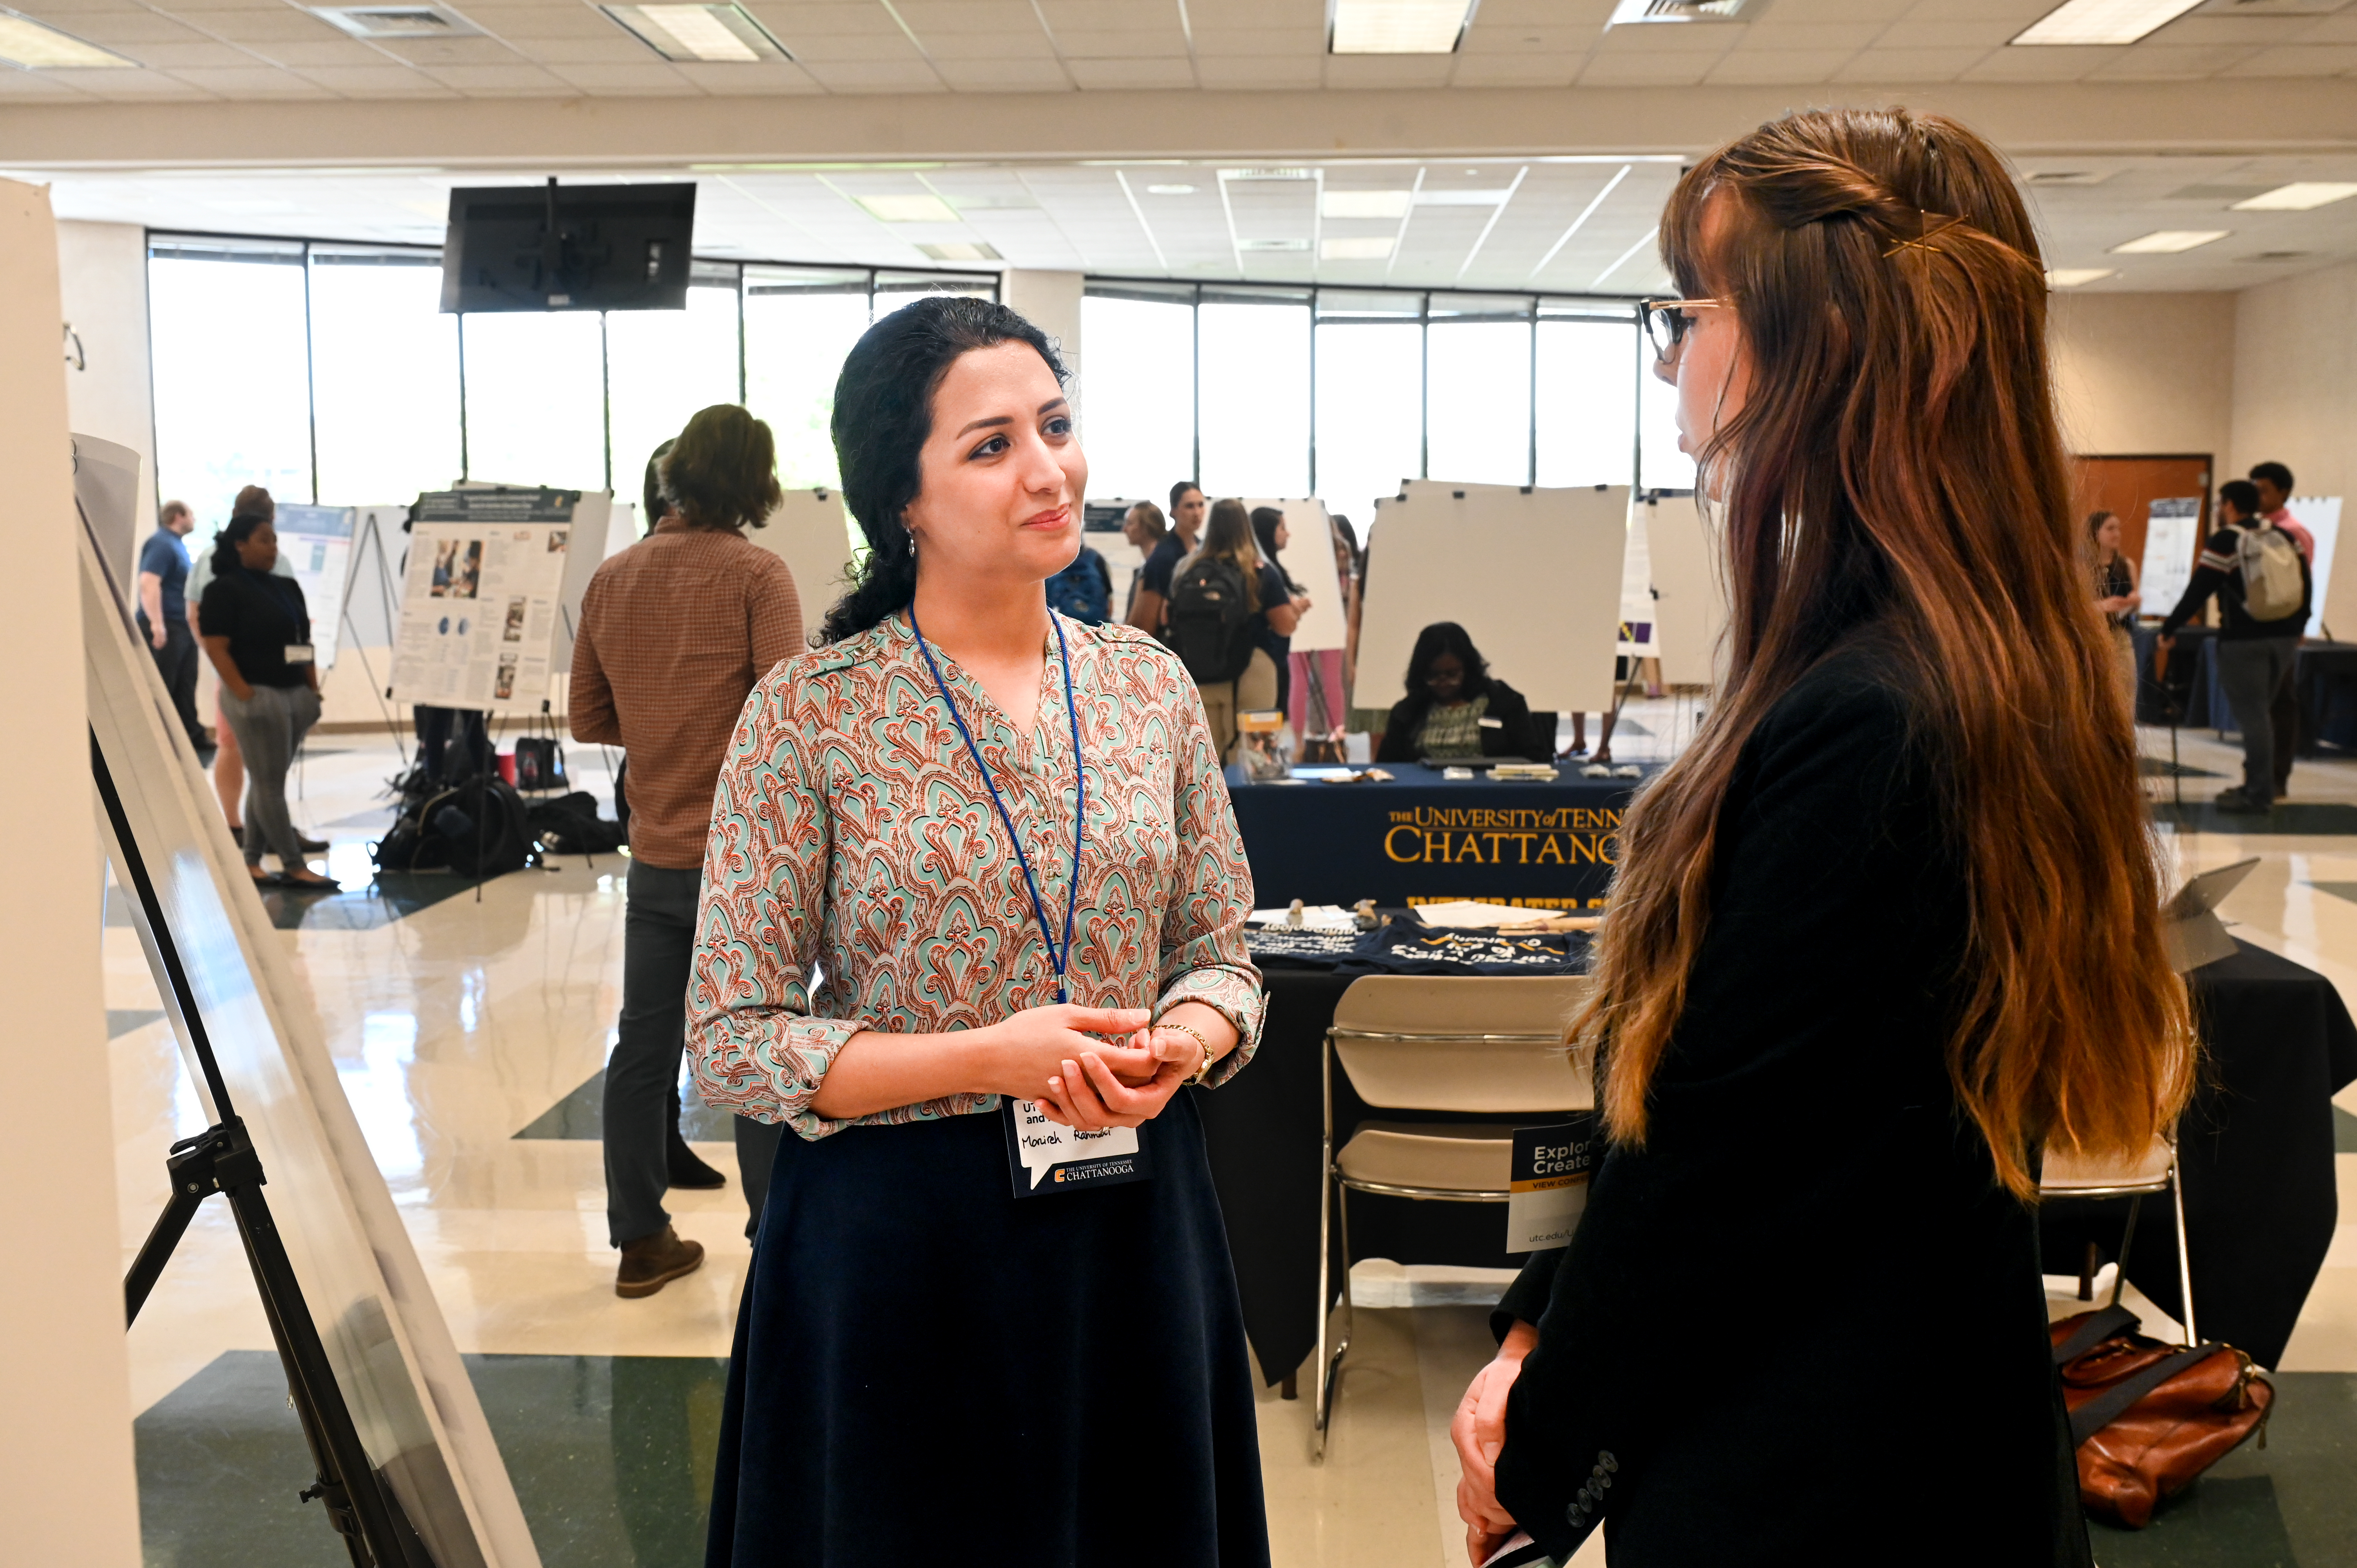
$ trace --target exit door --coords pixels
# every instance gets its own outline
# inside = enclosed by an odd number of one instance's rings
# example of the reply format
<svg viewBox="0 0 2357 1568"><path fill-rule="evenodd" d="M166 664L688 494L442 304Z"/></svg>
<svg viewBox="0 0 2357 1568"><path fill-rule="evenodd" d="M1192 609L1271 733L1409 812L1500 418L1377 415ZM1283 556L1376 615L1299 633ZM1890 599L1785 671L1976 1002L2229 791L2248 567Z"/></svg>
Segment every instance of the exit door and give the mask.
<svg viewBox="0 0 2357 1568"><path fill-rule="evenodd" d="M2075 515L2083 529L2085 519L2097 510L2113 511L2122 522L2122 552L2142 570L2148 504L2158 499L2201 498L2201 510L2193 553L2198 553L2201 540L2207 537L2212 461L2209 455L2171 456L2082 456L2073 458ZM2146 600L2139 613L2164 617L2173 607ZM2182 564L2190 570L2191 555Z"/></svg>

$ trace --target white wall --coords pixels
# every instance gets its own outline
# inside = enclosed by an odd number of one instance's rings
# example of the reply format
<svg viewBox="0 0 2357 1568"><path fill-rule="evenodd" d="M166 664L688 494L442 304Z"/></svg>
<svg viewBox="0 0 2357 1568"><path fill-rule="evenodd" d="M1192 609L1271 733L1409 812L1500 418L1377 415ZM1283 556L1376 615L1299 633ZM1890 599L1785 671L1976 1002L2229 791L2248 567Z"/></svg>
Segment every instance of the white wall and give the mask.
<svg viewBox="0 0 2357 1568"><path fill-rule="evenodd" d="M1073 379L1071 395L1082 437L1085 440L1082 324L1082 273L1028 269L1008 269L1001 274L1000 300L1040 328L1057 344L1060 354Z"/></svg>
<svg viewBox="0 0 2357 1568"><path fill-rule="evenodd" d="M2300 493L2349 496L2357 485L2357 263L2245 290L2234 297L2236 304L2233 437L2224 470L2239 476L2259 461L2276 460L2292 468Z"/></svg>
<svg viewBox="0 0 2357 1568"><path fill-rule="evenodd" d="M11 504L0 510L0 547L21 582L33 586L0 621L0 660L30 677L13 682L7 706L11 767L0 770L0 821L28 826L10 845L10 896L0 899L0 994L7 997L11 1025L0 1043L0 1103L15 1112L0 1149L0 1189L21 1196L14 1236L16 1268L0 1295L0 1383L8 1417L0 1421L0 1512L8 1562L133 1568L141 1560L101 961L100 865L93 824L80 616L79 535L70 480L66 378L59 354L59 245L45 189L0 180L0 470L11 475Z"/></svg>
<svg viewBox="0 0 2357 1568"><path fill-rule="evenodd" d="M138 452L143 459L139 540L152 532L156 502L144 228L138 225L65 220L57 224L60 296L63 318L79 338L85 368L66 372L69 415L71 430L117 443Z"/></svg>
<svg viewBox="0 0 2357 1568"><path fill-rule="evenodd" d="M2223 463L2234 424L2236 295L2226 294L2162 294L2055 295L2050 319L2050 343L2066 446L2072 454L2093 456L2210 454Z"/></svg>

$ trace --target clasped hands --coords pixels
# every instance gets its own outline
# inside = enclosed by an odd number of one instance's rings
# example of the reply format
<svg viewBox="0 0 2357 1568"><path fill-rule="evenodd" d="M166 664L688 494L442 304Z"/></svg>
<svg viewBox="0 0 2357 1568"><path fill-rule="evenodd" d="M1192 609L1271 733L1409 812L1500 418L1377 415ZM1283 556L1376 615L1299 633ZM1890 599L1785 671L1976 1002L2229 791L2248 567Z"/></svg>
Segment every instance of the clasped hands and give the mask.
<svg viewBox="0 0 2357 1568"><path fill-rule="evenodd" d="M1472 1380L1450 1424L1450 1436L1460 1461L1458 1509L1468 1528L1467 1546L1469 1561L1478 1567L1515 1532L1517 1522L1496 1498L1495 1463L1504 1444L1507 1400L1529 1349L1536 1344L1537 1329L1531 1323L1516 1321L1496 1355Z"/></svg>
<svg viewBox="0 0 2357 1568"><path fill-rule="evenodd" d="M1004 1064L995 1091L1035 1101L1051 1121L1083 1131L1137 1126L1159 1114L1174 1093L1198 1071L1206 1058L1206 1046L1187 1029L1156 1025L1148 1010L1089 1007L1062 1004L1023 1010L991 1028L993 1047ZM1189 1015L1183 1022L1216 1043L1232 1040L1234 1030L1214 1009L1183 1003Z"/></svg>

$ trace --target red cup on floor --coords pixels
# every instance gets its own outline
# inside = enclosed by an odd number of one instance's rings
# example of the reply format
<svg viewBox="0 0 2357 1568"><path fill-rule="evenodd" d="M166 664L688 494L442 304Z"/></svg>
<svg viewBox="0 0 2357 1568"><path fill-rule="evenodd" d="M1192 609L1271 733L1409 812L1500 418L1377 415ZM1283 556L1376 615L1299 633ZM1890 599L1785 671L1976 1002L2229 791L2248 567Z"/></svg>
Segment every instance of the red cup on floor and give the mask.
<svg viewBox="0 0 2357 1568"><path fill-rule="evenodd" d="M512 788L516 783L516 759L513 751L498 752L496 758L499 772L503 781Z"/></svg>

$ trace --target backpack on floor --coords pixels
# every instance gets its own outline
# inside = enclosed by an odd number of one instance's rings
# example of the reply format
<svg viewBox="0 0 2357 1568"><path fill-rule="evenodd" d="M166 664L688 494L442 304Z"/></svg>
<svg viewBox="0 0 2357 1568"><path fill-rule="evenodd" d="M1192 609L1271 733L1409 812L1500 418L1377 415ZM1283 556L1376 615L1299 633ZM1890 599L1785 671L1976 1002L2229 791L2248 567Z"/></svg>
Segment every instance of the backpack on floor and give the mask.
<svg viewBox="0 0 2357 1568"><path fill-rule="evenodd" d="M2136 1530L2147 1526L2157 1504L2188 1487L2216 1461L2256 1434L2262 1447L2275 1390L2245 1353L2218 1342L2178 1348L2141 1336L2136 1315L2116 1305L2057 1321L2050 1326L2054 1358L2067 1406L2082 1500L2088 1511Z"/></svg>
<svg viewBox="0 0 2357 1568"><path fill-rule="evenodd" d="M567 782L562 744L551 736L526 736L518 739L514 746L515 787L520 792L565 789Z"/></svg>
<svg viewBox="0 0 2357 1568"><path fill-rule="evenodd" d="M2303 597L2301 557L2297 544L2282 530L2266 526L2244 530L2237 542L2237 564L2244 583L2245 612L2255 620L2265 622L2282 620L2298 613Z"/></svg>
<svg viewBox="0 0 2357 1568"><path fill-rule="evenodd" d="M1199 685L1234 681L1248 668L1254 648L1253 615L1246 599L1246 584L1241 568L1225 557L1199 553L1184 564L1171 589L1168 639Z"/></svg>
<svg viewBox="0 0 2357 1568"><path fill-rule="evenodd" d="M377 870L408 872L445 869L470 878L484 879L533 865L539 846L529 832L526 805L512 788L496 778L478 777L405 803L392 830L373 847Z"/></svg>
<svg viewBox="0 0 2357 1568"><path fill-rule="evenodd" d="M551 800L533 803L527 808L527 826L540 848L548 853L562 854L609 853L619 850L626 841L625 831L619 822L599 816L596 798L586 791L576 791Z"/></svg>

